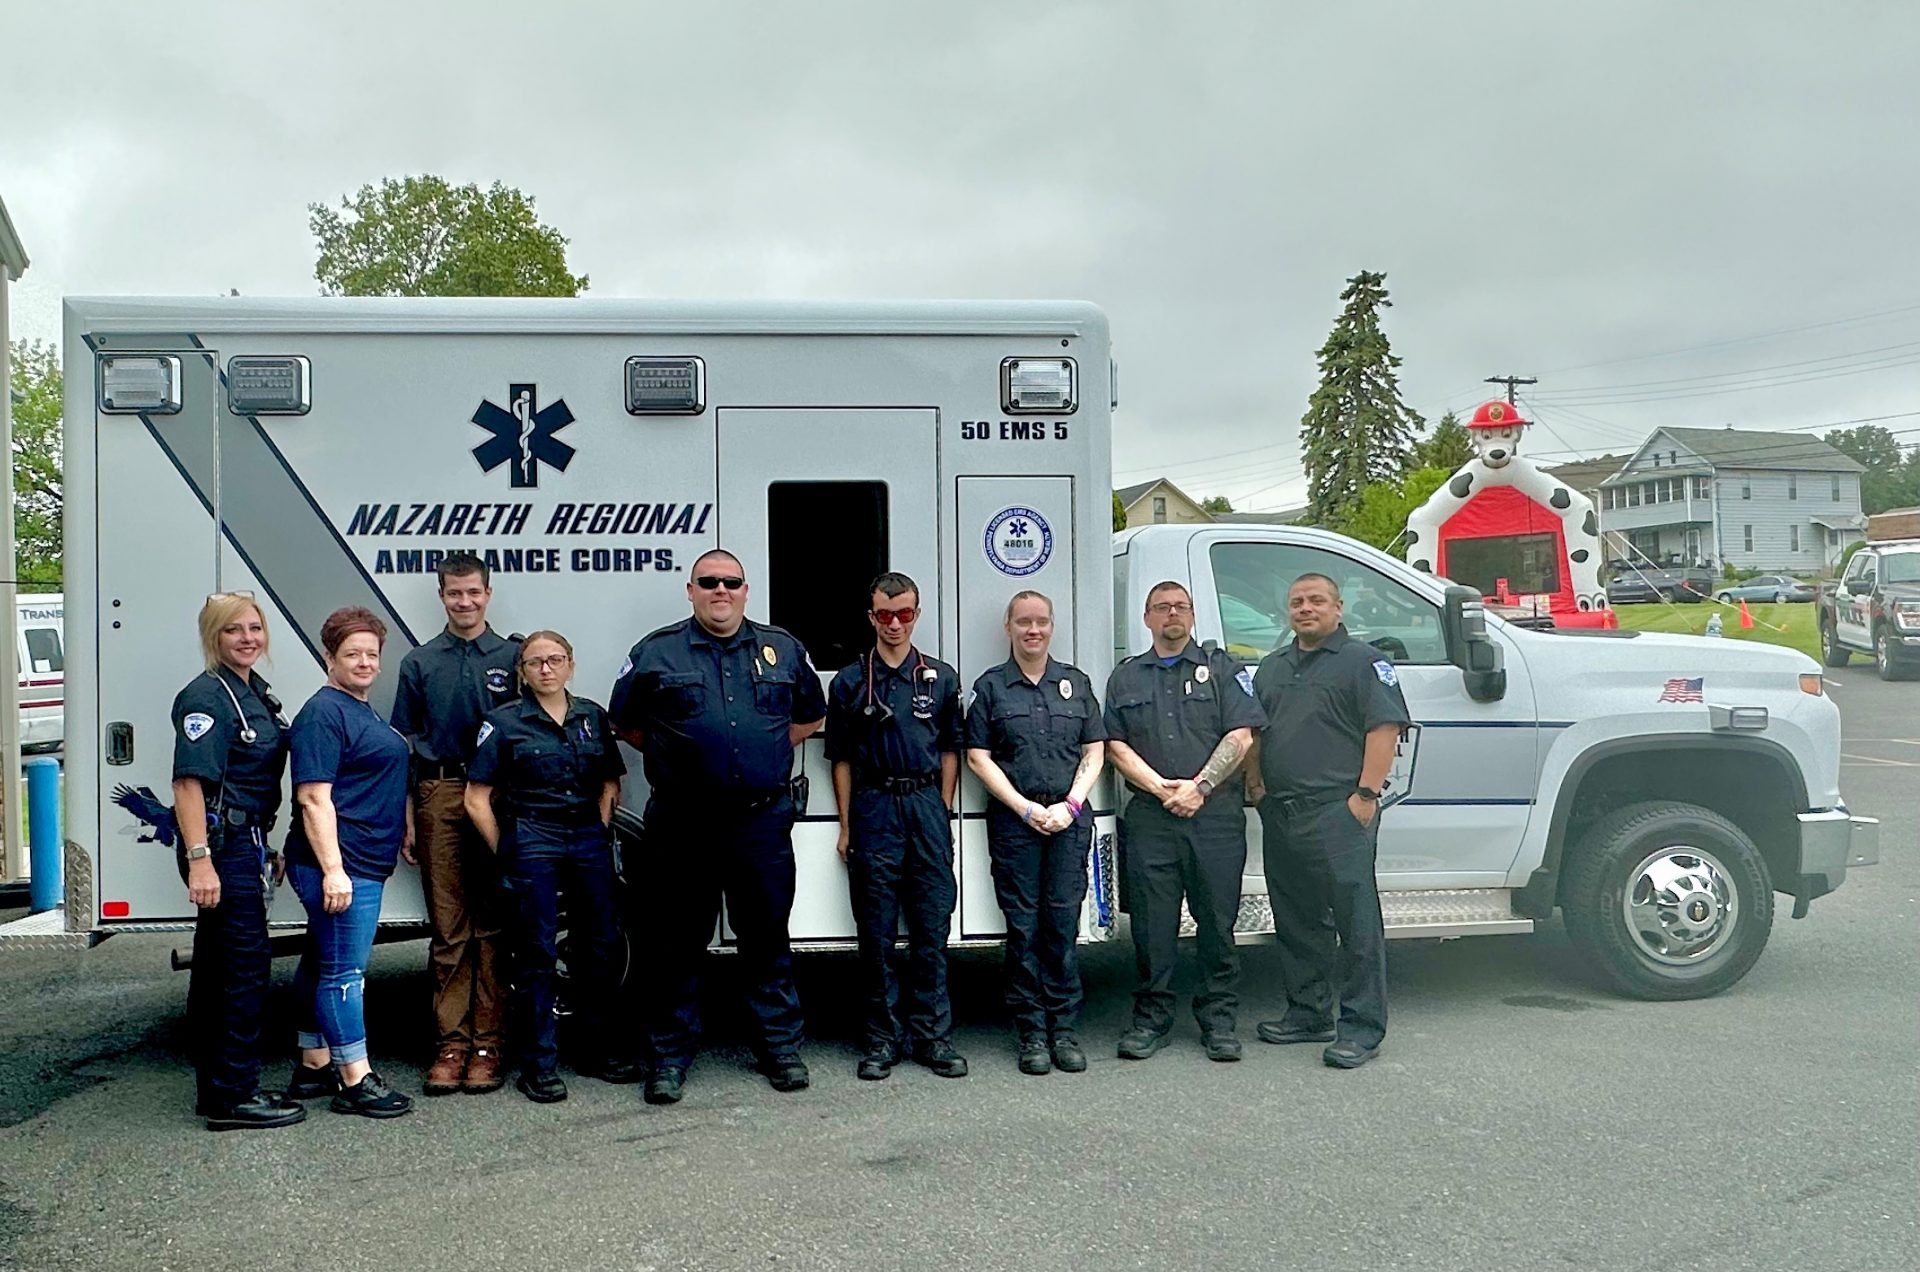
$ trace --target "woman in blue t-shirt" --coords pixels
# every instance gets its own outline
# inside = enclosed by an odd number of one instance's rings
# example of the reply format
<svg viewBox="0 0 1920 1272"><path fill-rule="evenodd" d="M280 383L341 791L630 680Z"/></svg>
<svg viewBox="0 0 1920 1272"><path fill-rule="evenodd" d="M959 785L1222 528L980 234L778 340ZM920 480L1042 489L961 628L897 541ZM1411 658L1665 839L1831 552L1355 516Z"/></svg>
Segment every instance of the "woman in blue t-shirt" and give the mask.
<svg viewBox="0 0 1920 1272"><path fill-rule="evenodd" d="M408 744L368 703L368 693L379 674L385 623L363 607L337 609L320 628L329 681L302 707L291 728L292 777L298 811L288 843L288 878L309 914L308 941L295 978L304 1018L298 1040L302 1051L288 1094L304 1100L331 1093L333 1111L378 1118L396 1117L411 1110L411 1098L392 1090L369 1065L364 1012L365 967L372 947L385 881L392 874L408 834Z"/></svg>

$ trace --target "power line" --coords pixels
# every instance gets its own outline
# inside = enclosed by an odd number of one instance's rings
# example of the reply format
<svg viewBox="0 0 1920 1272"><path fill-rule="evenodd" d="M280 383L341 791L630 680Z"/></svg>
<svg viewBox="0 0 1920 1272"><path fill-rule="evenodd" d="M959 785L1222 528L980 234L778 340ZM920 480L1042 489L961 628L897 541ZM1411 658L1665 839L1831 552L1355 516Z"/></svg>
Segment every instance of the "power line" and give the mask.
<svg viewBox="0 0 1920 1272"><path fill-rule="evenodd" d="M1531 386L1538 383L1537 378L1527 378L1507 375L1486 377L1482 383L1497 384L1503 384L1506 388L1506 394L1509 405L1517 405L1515 392L1516 386L1524 384Z"/></svg>
<svg viewBox="0 0 1920 1272"><path fill-rule="evenodd" d="M1701 381L1770 375L1774 373L1824 363L1841 362L1858 358L1872 359L1874 355L1884 354L1899 350L1920 348L1920 341L1910 341L1847 353L1733 371L1611 385L1588 386L1542 391L1541 396L1575 396L1590 392L1616 392L1696 383Z"/></svg>

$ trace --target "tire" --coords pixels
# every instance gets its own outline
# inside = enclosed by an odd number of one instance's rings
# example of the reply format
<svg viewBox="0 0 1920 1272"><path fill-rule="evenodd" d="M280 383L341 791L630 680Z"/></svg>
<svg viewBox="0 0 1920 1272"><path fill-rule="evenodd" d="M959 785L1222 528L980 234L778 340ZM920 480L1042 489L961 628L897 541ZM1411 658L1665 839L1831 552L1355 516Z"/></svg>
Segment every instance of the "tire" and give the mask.
<svg viewBox="0 0 1920 1272"><path fill-rule="evenodd" d="M1730 605L1734 603L1734 599L1731 593L1723 591L1715 595L1715 600L1721 604Z"/></svg>
<svg viewBox="0 0 1920 1272"><path fill-rule="evenodd" d="M1785 592L1776 591L1774 598L1774 604L1783 604L1787 602L1789 598Z"/></svg>
<svg viewBox="0 0 1920 1272"><path fill-rule="evenodd" d="M1879 678L1886 682L1906 679L1909 674L1909 668L1901 657L1893 652L1892 639L1889 626L1883 624L1874 635L1874 659Z"/></svg>
<svg viewBox="0 0 1920 1272"><path fill-rule="evenodd" d="M1825 666L1832 668L1846 667L1851 659L1851 651L1839 644L1835 625L1823 621L1820 625L1822 660Z"/></svg>
<svg viewBox="0 0 1920 1272"><path fill-rule="evenodd" d="M1725 991L1745 975L1767 945L1773 918L1773 890L1766 862L1747 834L1726 818L1703 807L1673 800L1632 804L1607 815L1587 831L1572 854L1562 888L1563 917L1575 945L1590 958L1595 974L1614 990L1631 997L1655 1001L1695 999Z"/></svg>

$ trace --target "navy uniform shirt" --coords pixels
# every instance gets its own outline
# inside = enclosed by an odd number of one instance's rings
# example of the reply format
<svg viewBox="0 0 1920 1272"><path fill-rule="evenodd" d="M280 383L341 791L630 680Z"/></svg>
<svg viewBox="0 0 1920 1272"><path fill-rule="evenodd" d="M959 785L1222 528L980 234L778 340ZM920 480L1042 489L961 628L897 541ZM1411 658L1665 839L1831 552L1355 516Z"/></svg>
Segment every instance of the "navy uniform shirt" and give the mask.
<svg viewBox="0 0 1920 1272"><path fill-rule="evenodd" d="M1304 652L1293 642L1267 655L1259 665L1254 683L1269 723L1260 738L1261 776L1268 794L1285 798L1351 793L1358 783L1363 759L1365 734L1385 724L1404 726L1411 721L1392 662L1377 649L1351 637L1341 625L1314 651Z"/></svg>
<svg viewBox="0 0 1920 1272"><path fill-rule="evenodd" d="M1202 769L1225 734L1237 728L1259 729L1267 722L1254 696L1252 678L1223 650L1208 651L1192 640L1167 666L1152 649L1121 662L1109 679L1105 717L1108 736L1129 746L1158 773L1168 779L1191 779ZM1237 771L1217 788L1202 809L1202 815L1222 809L1240 815L1241 773ZM1227 791L1233 798L1214 798Z"/></svg>
<svg viewBox="0 0 1920 1272"><path fill-rule="evenodd" d="M291 730L292 779L296 787L306 783L329 783L335 812L337 841L345 873L356 877L383 881L393 873L403 839L408 793L408 745L406 739L380 717L370 704L329 684L322 686L297 714ZM295 815L288 841L288 860L319 865L308 839L303 816Z"/></svg>
<svg viewBox="0 0 1920 1272"><path fill-rule="evenodd" d="M519 643L498 636L489 626L472 640L461 639L448 630L406 654L401 663L392 714L392 725L412 741L415 756L427 763L470 763L481 723L488 712L515 701L519 694L517 667Z"/></svg>
<svg viewBox="0 0 1920 1272"><path fill-rule="evenodd" d="M942 754L957 754L962 746L958 672L953 667L912 650L899 668L891 667L872 650L837 674L827 692L825 751L828 761L851 763L857 785L863 778L921 777L939 774ZM873 711L869 713L869 670L871 674Z"/></svg>
<svg viewBox="0 0 1920 1272"><path fill-rule="evenodd" d="M477 744L467 773L470 781L492 786L512 817L568 826L591 825L601 821L600 804L605 782L622 777L626 770L604 709L589 699L571 695L565 717L557 724L530 692L489 713L477 732Z"/></svg>
<svg viewBox="0 0 1920 1272"><path fill-rule="evenodd" d="M287 724L266 680L251 672L245 681L225 665L196 677L175 696L171 716L175 734L173 778L195 778L201 782L209 827L215 822L215 813L240 811L270 826L283 800L281 784L288 752ZM251 743L241 738L243 727L254 733Z"/></svg>
<svg viewBox="0 0 1920 1272"><path fill-rule="evenodd" d="M818 679L799 640L777 626L744 622L731 637L715 637L692 617L650 634L634 646L614 685L608 712L617 729L642 731L644 771L656 799L703 798L719 791L768 792L787 785L794 760L787 727L822 720L826 707Z"/></svg>
<svg viewBox="0 0 1920 1272"><path fill-rule="evenodd" d="M1108 731L1089 678L1077 668L1049 658L1038 682L1029 681L1014 658L985 672L975 681L966 724L966 747L986 750L1020 794L1048 804L1066 798L1086 744L1105 740Z"/></svg>

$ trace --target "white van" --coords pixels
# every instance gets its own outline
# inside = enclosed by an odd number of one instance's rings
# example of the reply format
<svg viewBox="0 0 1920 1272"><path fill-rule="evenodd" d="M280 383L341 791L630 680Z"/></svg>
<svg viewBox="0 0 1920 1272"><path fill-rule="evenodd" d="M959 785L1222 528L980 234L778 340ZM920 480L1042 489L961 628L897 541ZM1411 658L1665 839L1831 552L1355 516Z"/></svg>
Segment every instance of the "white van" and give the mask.
<svg viewBox="0 0 1920 1272"><path fill-rule="evenodd" d="M59 750L64 739L64 596L57 594L19 594L16 605L16 633L21 721L20 746L27 752Z"/></svg>

